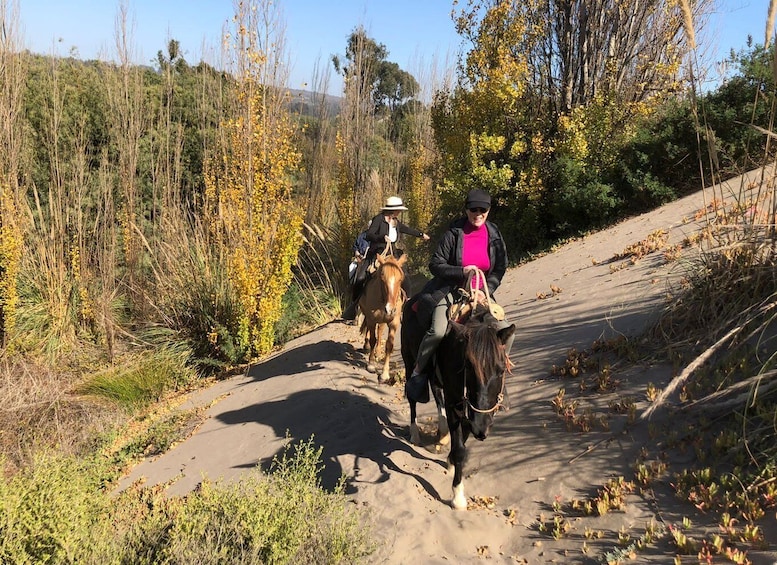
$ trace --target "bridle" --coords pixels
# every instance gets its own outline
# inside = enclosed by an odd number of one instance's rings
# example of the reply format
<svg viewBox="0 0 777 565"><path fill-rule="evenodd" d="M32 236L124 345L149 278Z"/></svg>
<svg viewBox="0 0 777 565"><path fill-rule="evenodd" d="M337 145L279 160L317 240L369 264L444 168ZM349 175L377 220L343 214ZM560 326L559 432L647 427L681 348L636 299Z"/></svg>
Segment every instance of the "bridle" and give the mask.
<svg viewBox="0 0 777 565"><path fill-rule="evenodd" d="M405 299L404 290L401 285L404 278L404 271L399 265L393 265L400 271L399 286L399 295L395 301L402 301ZM381 298L386 301L387 301L393 297L388 295L387 286L385 280L381 280ZM391 242L389 242L383 252L380 254L384 259L388 257L393 257L393 252Z"/></svg>
<svg viewBox="0 0 777 565"><path fill-rule="evenodd" d="M467 394L466 383L467 370L465 367L465 377L464 400L470 409L476 413L485 414L489 414L497 412L501 407L506 411L510 409L507 406L503 404L505 388L506 378L505 374L506 370L501 374L501 390L497 396L495 404L491 408L484 410L479 409L472 405Z"/></svg>

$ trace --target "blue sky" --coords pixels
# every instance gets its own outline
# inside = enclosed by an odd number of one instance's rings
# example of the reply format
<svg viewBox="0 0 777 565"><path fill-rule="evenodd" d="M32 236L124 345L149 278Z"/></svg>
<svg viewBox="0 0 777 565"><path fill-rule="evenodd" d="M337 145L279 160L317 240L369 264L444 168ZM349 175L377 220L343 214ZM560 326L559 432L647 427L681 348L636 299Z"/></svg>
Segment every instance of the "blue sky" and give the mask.
<svg viewBox="0 0 777 565"><path fill-rule="evenodd" d="M317 65L319 72L330 67L330 55L344 53L347 36L356 26L362 25L371 37L388 48L390 60L416 76L423 83L433 78L425 75L426 69L435 68L438 74L454 64L460 41L450 17L452 0L277 0L286 24L285 34L290 67L289 88L308 88ZM19 0L24 46L37 53L68 55L74 48L80 58L109 58L113 50L115 24L119 0ZM179 40L188 63L196 63L204 57L210 61L206 50L218 51L222 29L233 13L233 0L126 0L130 15L134 20L134 45L139 63L149 63L170 38ZM714 50L709 57L718 60L732 48L743 48L750 33L759 44L763 42L769 0L718 0L718 5L706 32ZM332 72L329 93L339 94L340 83Z"/></svg>

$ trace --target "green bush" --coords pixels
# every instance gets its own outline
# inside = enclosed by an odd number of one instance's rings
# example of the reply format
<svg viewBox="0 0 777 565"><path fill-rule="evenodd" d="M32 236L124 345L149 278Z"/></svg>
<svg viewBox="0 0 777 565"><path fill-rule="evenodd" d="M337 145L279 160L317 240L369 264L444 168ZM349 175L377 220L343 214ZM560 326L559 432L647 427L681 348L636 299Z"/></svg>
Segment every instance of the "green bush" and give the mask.
<svg viewBox="0 0 777 565"><path fill-rule="evenodd" d="M234 287L228 278L227 272L218 260L209 259L209 252L203 242L192 243L187 265L182 267L182 277L172 277L174 292L170 293L164 309L167 326L185 337L193 352L193 363L205 374L246 361L249 353L247 347L238 340L242 310Z"/></svg>
<svg viewBox="0 0 777 565"><path fill-rule="evenodd" d="M12 478L0 480L0 563L11 565L48 563L125 564L183 564L354 563L371 553L370 530L365 518L346 498L342 480L332 493L322 489L318 476L321 466L321 448L315 448L312 438L288 449L274 461L268 474L255 471L233 483L203 482L201 488L184 498L166 497L163 486L147 488L135 485L112 497L108 491L111 475L106 460L94 459L86 463L71 458L39 457L34 464Z"/></svg>
<svg viewBox="0 0 777 565"><path fill-rule="evenodd" d="M303 288L296 280L290 286L283 298L283 308L281 317L275 326L275 343L283 344L311 329L320 326L332 319L340 309L339 298L329 286L323 286L319 288L311 287Z"/></svg>
<svg viewBox="0 0 777 565"><path fill-rule="evenodd" d="M129 409L138 409L160 399L166 391L179 390L190 384L197 376L194 370L189 364L191 354L189 350L179 344L159 348L133 355L121 364L103 370L86 379L79 388L79 392L108 399L120 406Z"/></svg>
<svg viewBox="0 0 777 565"><path fill-rule="evenodd" d="M101 492L101 484L105 476L105 469L71 458L60 458L47 454L40 454L34 463L10 479L0 480L0 562L5 564L76 563L90 562L86 557L88 553L97 550L97 545L111 536L109 499Z"/></svg>
<svg viewBox="0 0 777 565"><path fill-rule="evenodd" d="M331 563L352 562L368 554L370 550L366 534L368 530L358 515L352 512L344 495L342 482L331 494L322 490L318 479L321 449L315 449L312 440L298 444L275 461L268 476L256 473L231 486L206 482L180 509L168 533L168 547L164 549L162 563Z"/></svg>
<svg viewBox="0 0 777 565"><path fill-rule="evenodd" d="M559 156L554 163L554 177L555 187L550 211L553 218L553 231L561 238L598 226L604 225L616 215L620 203L611 185L600 181L594 176L588 175L584 166L579 162L569 157Z"/></svg>

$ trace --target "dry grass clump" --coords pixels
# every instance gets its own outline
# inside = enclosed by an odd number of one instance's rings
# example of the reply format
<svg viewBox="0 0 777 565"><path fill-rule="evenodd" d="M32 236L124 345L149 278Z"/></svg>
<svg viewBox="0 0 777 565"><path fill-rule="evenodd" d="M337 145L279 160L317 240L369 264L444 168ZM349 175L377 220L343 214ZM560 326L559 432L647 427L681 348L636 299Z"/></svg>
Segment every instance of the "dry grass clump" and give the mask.
<svg viewBox="0 0 777 565"><path fill-rule="evenodd" d="M55 373L53 369L23 358L0 359L0 452L5 458L5 474L12 473L30 463L36 452L41 449L56 446L63 454L76 454L82 452L97 434L115 425L122 417L117 409L94 398L76 397L69 392L74 384L74 377L61 373Z"/></svg>

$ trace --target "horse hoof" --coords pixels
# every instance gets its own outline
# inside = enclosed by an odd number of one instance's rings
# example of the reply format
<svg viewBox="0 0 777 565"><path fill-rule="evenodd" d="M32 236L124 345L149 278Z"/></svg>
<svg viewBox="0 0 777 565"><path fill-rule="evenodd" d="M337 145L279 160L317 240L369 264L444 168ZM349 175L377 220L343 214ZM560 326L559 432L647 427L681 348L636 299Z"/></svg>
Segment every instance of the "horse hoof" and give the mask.
<svg viewBox="0 0 777 565"><path fill-rule="evenodd" d="M417 425L413 424L410 429L410 440L412 444L417 446L421 444L419 431Z"/></svg>
<svg viewBox="0 0 777 565"><path fill-rule="evenodd" d="M454 494L451 504L452 508L456 510L467 510L467 501L463 489L463 484L459 484L459 485L453 488Z"/></svg>

